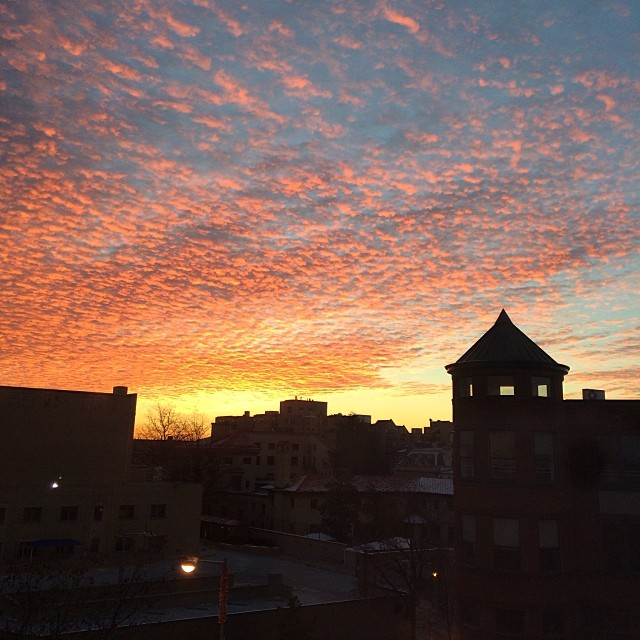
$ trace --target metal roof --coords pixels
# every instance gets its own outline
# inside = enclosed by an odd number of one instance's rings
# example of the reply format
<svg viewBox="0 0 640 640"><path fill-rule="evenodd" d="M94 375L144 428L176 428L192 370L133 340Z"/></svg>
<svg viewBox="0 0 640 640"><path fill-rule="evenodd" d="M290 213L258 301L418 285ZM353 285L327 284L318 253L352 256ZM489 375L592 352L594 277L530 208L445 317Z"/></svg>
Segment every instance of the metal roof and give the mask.
<svg viewBox="0 0 640 640"><path fill-rule="evenodd" d="M507 363L513 362L542 364L563 367L567 367L558 363L518 328L514 324L503 308L494 325L469 349L454 363L490 363L494 362Z"/></svg>

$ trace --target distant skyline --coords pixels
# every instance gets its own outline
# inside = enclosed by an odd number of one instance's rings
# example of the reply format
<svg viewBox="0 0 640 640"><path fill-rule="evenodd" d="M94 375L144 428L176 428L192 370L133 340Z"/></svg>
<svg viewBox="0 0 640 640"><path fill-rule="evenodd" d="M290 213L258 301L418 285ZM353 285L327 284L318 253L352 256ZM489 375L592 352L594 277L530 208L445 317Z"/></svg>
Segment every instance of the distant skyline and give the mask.
<svg viewBox="0 0 640 640"><path fill-rule="evenodd" d="M504 306L514 323L559 362L570 366L564 397L581 397L581 388L605 388L608 398L639 398L640 3L630 1L373 1L100 0L47 2L0 0L0 384L105 391L122 384L139 395L139 421L154 402L173 403L178 410L214 416L278 409L279 401L297 396L329 402L329 413L363 413L415 428L451 416L450 378L444 370L491 326Z"/></svg>

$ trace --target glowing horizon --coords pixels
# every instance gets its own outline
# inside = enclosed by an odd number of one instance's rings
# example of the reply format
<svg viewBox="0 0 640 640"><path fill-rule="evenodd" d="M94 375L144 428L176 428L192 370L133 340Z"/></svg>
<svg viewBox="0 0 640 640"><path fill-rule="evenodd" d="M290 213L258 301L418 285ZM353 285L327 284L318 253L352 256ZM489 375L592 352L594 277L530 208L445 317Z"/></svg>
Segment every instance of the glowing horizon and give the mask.
<svg viewBox="0 0 640 640"><path fill-rule="evenodd" d="M640 397L638 356L640 127L640 6L629 1L586 7L580 1L525 4L361 0L242 3L222 0L50 3L28 1L0 4L0 195L0 282L4 294L0 314L0 384L105 391L122 384L139 395L138 418L155 402L172 403L180 410L214 416L276 410L281 400L301 396L329 402L329 413L364 413L411 427L426 426L431 419L450 419L450 380L444 369L491 326L504 306L515 324L559 362L570 365L564 396L579 397L581 388L604 388L609 398Z"/></svg>

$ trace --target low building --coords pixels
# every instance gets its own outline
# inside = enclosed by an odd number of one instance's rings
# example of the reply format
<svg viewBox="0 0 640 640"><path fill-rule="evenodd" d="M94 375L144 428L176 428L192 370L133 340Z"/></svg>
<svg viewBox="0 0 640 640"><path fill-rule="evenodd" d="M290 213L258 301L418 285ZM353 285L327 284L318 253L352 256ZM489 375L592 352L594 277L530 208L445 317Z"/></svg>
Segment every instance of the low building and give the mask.
<svg viewBox="0 0 640 640"><path fill-rule="evenodd" d="M202 489L198 484L136 481L132 473L131 456L137 397L124 387L115 387L112 393L102 393L2 386L0 390L0 431L4 445L0 450L0 563L93 555L100 557L136 551L180 553L193 548L198 544Z"/></svg>

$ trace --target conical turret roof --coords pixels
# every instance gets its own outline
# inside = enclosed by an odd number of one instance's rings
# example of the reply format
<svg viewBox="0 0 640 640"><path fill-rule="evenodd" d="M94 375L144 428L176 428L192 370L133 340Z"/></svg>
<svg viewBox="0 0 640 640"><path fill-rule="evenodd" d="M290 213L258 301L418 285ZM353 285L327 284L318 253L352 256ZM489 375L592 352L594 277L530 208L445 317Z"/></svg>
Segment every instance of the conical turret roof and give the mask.
<svg viewBox="0 0 640 640"><path fill-rule="evenodd" d="M455 364L472 363L522 363L552 366L564 368L567 372L569 367L558 363L518 328L513 323L504 309L503 309L492 327L469 349L457 360Z"/></svg>

